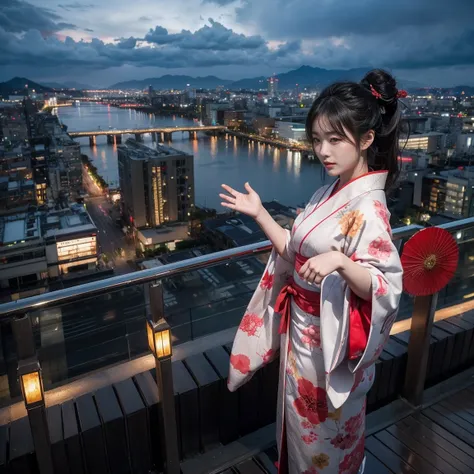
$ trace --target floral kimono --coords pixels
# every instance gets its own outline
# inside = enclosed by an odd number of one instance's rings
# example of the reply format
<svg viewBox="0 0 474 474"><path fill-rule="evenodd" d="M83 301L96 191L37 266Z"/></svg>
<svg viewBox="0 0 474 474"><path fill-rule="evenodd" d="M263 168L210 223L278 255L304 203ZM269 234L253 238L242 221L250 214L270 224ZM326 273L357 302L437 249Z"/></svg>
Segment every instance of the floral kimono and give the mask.
<svg viewBox="0 0 474 474"><path fill-rule="evenodd" d="M373 383L375 362L379 357L396 317L402 289L402 269L398 253L392 241L384 188L388 172L382 171L368 173L348 183L333 194L336 182L317 191L303 212L299 214L288 238L284 254L280 257L273 250L259 285L251 300L237 332L232 351L228 387L232 392L249 380L257 370L280 354L280 374L277 413L277 439L279 451L279 472L293 474L355 474L363 472L366 395ZM326 276L320 285L311 285L300 278L297 272L308 258L331 251L340 251L369 270L372 277L372 296L369 302L356 297L338 271Z"/></svg>

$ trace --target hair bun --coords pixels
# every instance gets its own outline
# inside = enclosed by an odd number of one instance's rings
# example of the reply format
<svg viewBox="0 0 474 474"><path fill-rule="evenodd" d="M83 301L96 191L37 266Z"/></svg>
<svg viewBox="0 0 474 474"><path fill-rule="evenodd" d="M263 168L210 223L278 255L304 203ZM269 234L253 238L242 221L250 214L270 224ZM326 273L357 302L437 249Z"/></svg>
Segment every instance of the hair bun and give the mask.
<svg viewBox="0 0 474 474"><path fill-rule="evenodd" d="M398 98L398 90L396 81L392 75L385 71L380 69L374 69L366 74L366 76L361 80L361 85L368 89L376 99L380 100L386 103L393 104Z"/></svg>

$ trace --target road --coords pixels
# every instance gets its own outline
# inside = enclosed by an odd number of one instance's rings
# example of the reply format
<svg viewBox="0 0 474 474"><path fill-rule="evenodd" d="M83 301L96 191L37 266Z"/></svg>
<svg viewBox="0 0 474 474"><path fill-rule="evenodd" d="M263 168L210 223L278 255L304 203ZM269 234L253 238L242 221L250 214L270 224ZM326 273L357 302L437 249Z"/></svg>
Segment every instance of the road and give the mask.
<svg viewBox="0 0 474 474"><path fill-rule="evenodd" d="M118 211L108 199L102 190L94 183L85 169L83 167L83 185L89 196L85 200L86 207L92 219L98 230L99 253L106 254L116 273L121 274L128 273L135 270L127 262L127 260L134 260L136 255L133 242L127 241L121 229L115 223L115 219L121 216ZM115 251L120 248L124 249L124 254L121 256L116 255Z"/></svg>
<svg viewBox="0 0 474 474"><path fill-rule="evenodd" d="M121 274L132 272L135 269L126 262L135 258L135 251L133 242L127 240L122 230L115 223L115 218L119 216L118 212L108 200L105 196L88 197L85 201L87 210L98 230L98 238L100 253L107 255L108 260L113 262L113 266L116 273ZM123 256L118 256L115 251L120 248L124 250Z"/></svg>

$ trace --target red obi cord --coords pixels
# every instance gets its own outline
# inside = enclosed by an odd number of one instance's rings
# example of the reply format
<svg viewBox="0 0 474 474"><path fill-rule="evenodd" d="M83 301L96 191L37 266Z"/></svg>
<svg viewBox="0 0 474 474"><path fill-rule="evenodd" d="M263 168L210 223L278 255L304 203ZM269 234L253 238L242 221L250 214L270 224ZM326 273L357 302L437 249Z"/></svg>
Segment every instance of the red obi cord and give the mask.
<svg viewBox="0 0 474 474"><path fill-rule="evenodd" d="M286 333L291 317L291 296L293 296L295 303L305 312L316 316L320 316L320 293L311 291L303 288L294 282L293 278L289 278L288 284L283 287L277 298L274 311L281 314L281 319L279 329L280 334Z"/></svg>
<svg viewBox="0 0 474 474"><path fill-rule="evenodd" d="M290 278L278 295L275 306L275 312L280 313L281 317L279 329L279 333L283 334L287 332L289 323L291 318L291 296L293 296L295 303L305 312L315 316L320 316L320 293L303 288ZM372 302L363 300L351 291L350 296L348 358L351 360L356 359L362 355L366 347L370 331L371 322ZM295 269L297 273L308 259L300 254L296 255Z"/></svg>

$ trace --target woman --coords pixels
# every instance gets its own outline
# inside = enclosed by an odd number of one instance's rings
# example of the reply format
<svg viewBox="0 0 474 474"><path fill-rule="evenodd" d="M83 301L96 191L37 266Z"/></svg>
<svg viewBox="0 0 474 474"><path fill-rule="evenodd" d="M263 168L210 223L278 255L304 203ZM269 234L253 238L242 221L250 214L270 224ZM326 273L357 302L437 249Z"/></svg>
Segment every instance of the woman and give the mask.
<svg viewBox="0 0 474 474"><path fill-rule="evenodd" d="M280 348L280 377L277 416L277 439L279 450L279 472L293 474L356 474L364 471L364 440L366 395L373 383L375 361L379 356L395 319L402 288L402 270L398 253L392 242L385 192L395 181L398 173L399 99L406 92L397 90L395 80L386 72L374 69L359 83L337 83L326 88L313 104L306 121L306 132L316 154L330 176L339 178L316 192L303 212L297 216L291 233L278 225L263 207L257 193L246 183L246 193L240 193L225 185L222 206L253 216L271 241L274 248L261 281L250 302L234 341L228 387L233 391L250 379L257 369L274 358Z"/></svg>

